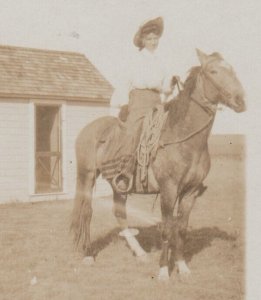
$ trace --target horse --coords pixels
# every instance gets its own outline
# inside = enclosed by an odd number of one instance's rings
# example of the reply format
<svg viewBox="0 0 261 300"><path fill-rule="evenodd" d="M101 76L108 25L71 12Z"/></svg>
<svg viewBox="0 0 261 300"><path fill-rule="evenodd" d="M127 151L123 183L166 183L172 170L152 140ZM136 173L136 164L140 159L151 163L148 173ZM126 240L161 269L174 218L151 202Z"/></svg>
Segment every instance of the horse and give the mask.
<svg viewBox="0 0 261 300"><path fill-rule="evenodd" d="M217 51L209 55L200 50L196 49L200 65L192 67L187 78L184 83L184 88L179 93L176 98L165 105L168 115L164 128L161 133L160 144L155 155L150 162L149 170L152 175L151 183L160 194L160 201L162 221L159 225L161 236L162 247L159 263L159 272L158 279L163 280L168 280L170 276L169 271L169 251L173 254L178 273L186 277L190 272L184 258L184 249L187 229L190 213L196 200L204 191L203 182L210 169L210 157L208 149L208 140L215 117L218 104L220 103L239 113L245 111L246 107L243 88L231 65L225 61ZM100 173L103 151L106 151L102 138L112 130L113 126L117 126L118 118L106 116L95 120L84 128L80 133L76 141L77 173L76 191L71 225L74 235L74 240L77 245L81 244L85 257L85 263L94 263L94 256L90 236L90 226L92 215L92 193L96 180ZM138 257L146 257L146 252L142 249L131 230L128 228L126 208L127 195L113 190L113 211L121 230L121 235L125 237L131 248ZM174 210L177 203L177 213L174 218Z"/></svg>

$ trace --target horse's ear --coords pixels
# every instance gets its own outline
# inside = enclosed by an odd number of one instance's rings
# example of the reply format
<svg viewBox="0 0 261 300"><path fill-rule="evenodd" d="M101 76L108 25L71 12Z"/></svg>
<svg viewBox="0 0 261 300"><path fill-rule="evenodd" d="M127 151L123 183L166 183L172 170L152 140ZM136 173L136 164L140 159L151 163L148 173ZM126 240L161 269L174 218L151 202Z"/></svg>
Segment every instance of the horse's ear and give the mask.
<svg viewBox="0 0 261 300"><path fill-rule="evenodd" d="M217 52L215 52L211 54L211 56L215 56L221 60L223 60L223 58L221 54Z"/></svg>
<svg viewBox="0 0 261 300"><path fill-rule="evenodd" d="M202 66L207 62L208 57L209 56L200 50L196 48L197 55L200 62Z"/></svg>

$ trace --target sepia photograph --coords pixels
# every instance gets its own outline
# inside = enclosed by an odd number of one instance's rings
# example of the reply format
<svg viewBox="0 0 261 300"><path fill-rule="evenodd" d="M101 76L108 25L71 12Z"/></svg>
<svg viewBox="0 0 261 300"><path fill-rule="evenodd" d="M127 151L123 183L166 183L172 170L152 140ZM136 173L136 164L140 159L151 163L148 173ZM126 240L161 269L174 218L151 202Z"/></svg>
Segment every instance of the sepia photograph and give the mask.
<svg viewBox="0 0 261 300"><path fill-rule="evenodd" d="M261 5L258 1L214 0L73 0L34 0L6 1L0 0L0 261L0 300L97 300L161 300L261 300L260 230L261 226L260 175L260 85Z"/></svg>

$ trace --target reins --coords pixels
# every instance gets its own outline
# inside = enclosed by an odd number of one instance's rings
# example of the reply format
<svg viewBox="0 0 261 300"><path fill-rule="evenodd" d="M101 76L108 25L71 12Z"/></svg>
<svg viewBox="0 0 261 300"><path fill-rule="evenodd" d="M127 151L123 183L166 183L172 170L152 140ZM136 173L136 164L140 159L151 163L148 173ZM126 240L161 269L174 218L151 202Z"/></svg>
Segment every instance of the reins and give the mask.
<svg viewBox="0 0 261 300"><path fill-rule="evenodd" d="M163 147L164 146L165 146L173 144L178 144L184 142L188 140L202 131L209 126L213 119L213 117L210 117L208 121L199 129L193 132L184 138L182 138L182 139L167 143L164 143Z"/></svg>
<svg viewBox="0 0 261 300"><path fill-rule="evenodd" d="M201 101L199 101L196 99L192 97L190 97L193 102L195 103L206 112L210 115L210 117L206 123L203 126L196 130L191 133L185 137L181 139L171 142L167 143L164 143L164 147L165 146L173 144L178 144L186 141L198 134L208 127L212 122L216 111L216 106L214 106L208 98L204 95L200 95L201 97ZM199 76L205 72L201 71L198 75ZM178 88L180 91L179 85Z"/></svg>

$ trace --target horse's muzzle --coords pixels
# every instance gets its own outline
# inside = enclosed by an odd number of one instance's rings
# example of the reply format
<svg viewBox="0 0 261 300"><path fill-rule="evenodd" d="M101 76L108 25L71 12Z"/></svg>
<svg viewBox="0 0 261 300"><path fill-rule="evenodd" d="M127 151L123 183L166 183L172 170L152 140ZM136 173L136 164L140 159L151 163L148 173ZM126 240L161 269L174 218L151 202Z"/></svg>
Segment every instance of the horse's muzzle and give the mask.
<svg viewBox="0 0 261 300"><path fill-rule="evenodd" d="M244 99L244 97L240 95L236 95L233 100L230 100L231 106L232 109L236 112L240 113L246 111L246 105Z"/></svg>

